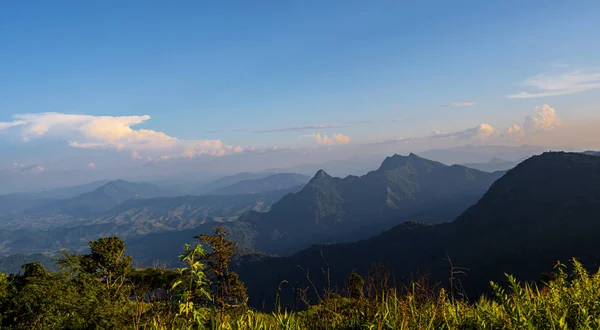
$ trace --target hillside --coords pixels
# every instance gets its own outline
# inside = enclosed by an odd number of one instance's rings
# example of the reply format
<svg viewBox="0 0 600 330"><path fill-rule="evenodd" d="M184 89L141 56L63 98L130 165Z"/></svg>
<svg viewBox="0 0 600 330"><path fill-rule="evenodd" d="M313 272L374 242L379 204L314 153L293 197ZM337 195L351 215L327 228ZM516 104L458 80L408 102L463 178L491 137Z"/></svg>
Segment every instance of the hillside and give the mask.
<svg viewBox="0 0 600 330"><path fill-rule="evenodd" d="M242 194L261 193L269 191L280 190L286 189L302 185L308 182L310 178L302 174L290 173L280 173L267 176L268 177L240 181L233 184L210 191L208 194L217 195L231 195Z"/></svg>
<svg viewBox="0 0 600 330"><path fill-rule="evenodd" d="M349 176L343 179L332 177L322 170L313 177L300 192L286 196L272 206L272 210L266 213L249 212L240 217L240 221L248 222L256 225L261 236L256 239L257 245L253 247L260 251L278 253L290 253L314 243L325 242L345 242L367 238L406 220L438 222L450 221L476 202L490 186L503 173L487 173L457 165L449 166L410 154L409 156L394 156L386 158L379 168L361 177Z"/></svg>
<svg viewBox="0 0 600 330"><path fill-rule="evenodd" d="M451 223L432 225L410 222L404 223L375 237L355 243L312 247L287 258L273 258L260 262L244 264L239 270L243 279L249 288L250 296L258 295L257 299L267 299L259 294L269 287L275 288L283 278L292 283L305 283L305 277L297 266L309 269L317 285L324 284L320 269L324 266L323 257L331 269L331 277L334 283L341 284L351 271L356 270L366 273L373 263L389 264L397 281L407 281L423 274L430 274L430 280L444 282L449 278L449 256L455 266L463 267L466 273L461 280L466 293L475 295L488 289L490 280L502 281L505 273L515 274L524 280L538 280L541 274L552 270L551 266L559 260L566 262L574 256L592 268L600 266L600 257L596 252L600 247L597 237L600 232L600 158L583 154L567 153L546 153L525 161L494 183L480 201ZM282 292L286 299L292 299L291 292Z"/></svg>

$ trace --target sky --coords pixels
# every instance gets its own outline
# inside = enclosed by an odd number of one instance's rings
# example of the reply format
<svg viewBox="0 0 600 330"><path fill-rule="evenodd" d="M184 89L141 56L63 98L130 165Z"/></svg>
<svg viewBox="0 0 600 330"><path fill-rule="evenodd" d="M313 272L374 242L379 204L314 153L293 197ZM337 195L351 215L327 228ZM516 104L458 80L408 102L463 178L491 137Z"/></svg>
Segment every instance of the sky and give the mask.
<svg viewBox="0 0 600 330"><path fill-rule="evenodd" d="M242 171L252 164L252 170L374 154L389 154L468 145L536 145L563 148L600 149L600 19L600 2L596 1L283 1L55 1L4 1L0 5L0 178L8 191L72 184L104 178L165 175L188 171L211 172Z"/></svg>

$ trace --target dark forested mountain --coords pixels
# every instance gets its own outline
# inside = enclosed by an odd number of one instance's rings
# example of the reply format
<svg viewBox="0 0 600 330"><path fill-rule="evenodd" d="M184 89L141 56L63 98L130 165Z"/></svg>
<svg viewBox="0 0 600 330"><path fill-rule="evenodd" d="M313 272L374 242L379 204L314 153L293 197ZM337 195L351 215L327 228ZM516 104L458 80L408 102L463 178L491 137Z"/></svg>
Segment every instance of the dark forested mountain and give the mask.
<svg viewBox="0 0 600 330"><path fill-rule="evenodd" d="M600 156L600 151L585 151L584 154L596 156Z"/></svg>
<svg viewBox="0 0 600 330"><path fill-rule="evenodd" d="M286 196L274 205L268 213L249 212L240 217L240 221L254 224L261 236L254 241L258 244L252 247L264 252L289 253L318 242L339 242L356 240L365 238L390 228L404 220L413 220L437 222L450 221L476 202L496 179L500 177L502 173L487 173L457 165L449 166L410 154L409 156L395 156L386 158L379 168L361 177L349 176L343 179L329 176L325 171L321 170L312 178L300 192Z"/></svg>
<svg viewBox="0 0 600 330"><path fill-rule="evenodd" d="M243 194L260 193L270 191L286 189L302 185L308 182L310 178L302 174L290 173L280 173L278 174L274 174L263 178L246 180L240 181L230 185L210 191L208 194L221 195L230 195Z"/></svg>
<svg viewBox="0 0 600 330"><path fill-rule="evenodd" d="M496 157L487 162L481 163L471 163L461 164L464 166L482 171L487 172L506 171L510 169L515 167L521 161L507 161Z"/></svg>
<svg viewBox="0 0 600 330"><path fill-rule="evenodd" d="M588 266L597 267L600 263L600 242L597 238L600 231L600 158L577 153L546 153L526 160L494 183L481 200L457 218L454 222L434 225L408 222L372 238L354 243L312 247L287 258L272 258L259 262L246 263L240 269L242 278L249 287L250 298L258 294L256 304L268 297L260 295L267 288L276 288L283 278L292 283L305 281L304 275L297 266L308 268L318 286L323 284L322 269L325 259L330 268L332 280L339 285L354 269L365 273L374 262L388 264L398 281L407 280L423 274L429 274L432 280L445 282L450 276L447 258L451 258L454 266L463 267L466 274L462 282L466 293L477 294L489 288L489 280L502 281L505 273L514 274L525 280L537 280L543 272L552 271L551 266L559 260L566 262L574 256ZM284 299L293 299L291 291L283 290Z"/></svg>

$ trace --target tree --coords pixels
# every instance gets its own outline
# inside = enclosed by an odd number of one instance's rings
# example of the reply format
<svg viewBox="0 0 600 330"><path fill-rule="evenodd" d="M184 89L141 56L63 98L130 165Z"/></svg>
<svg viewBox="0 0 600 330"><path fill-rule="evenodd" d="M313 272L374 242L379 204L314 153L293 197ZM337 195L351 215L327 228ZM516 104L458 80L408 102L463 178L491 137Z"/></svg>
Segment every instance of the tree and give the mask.
<svg viewBox="0 0 600 330"><path fill-rule="evenodd" d="M238 274L229 271L229 265L238 244L227 239L228 231L223 227L220 226L215 228L215 235L201 235L194 238L198 239L212 251L204 256L208 268L208 272L214 280L215 286L215 293L213 296L213 304L219 308L222 321L224 318L226 309L237 309L245 307L247 300L246 288L240 280Z"/></svg>
<svg viewBox="0 0 600 330"><path fill-rule="evenodd" d="M178 295L179 312L176 316L183 316L185 324L183 328L190 329L194 326L198 326L204 323L206 315L204 310L200 308L199 303L204 298L211 299L210 293L206 289L208 283L206 275L204 271L205 265L198 261L206 254L201 245L198 245L192 248L186 243L184 252L180 257L181 262L187 265L185 267L177 269L182 277L174 283L171 289L173 290L180 288L181 290Z"/></svg>
<svg viewBox="0 0 600 330"><path fill-rule="evenodd" d="M82 310L86 320L109 328L115 327L129 317L126 309L122 308L121 303L126 304L129 300L129 288L127 284L127 276L132 270L131 263L133 259L129 256L125 256L125 243L118 237L113 236L96 240L89 243L91 253L82 255L63 252L63 257L58 260L59 266L66 271L65 276L69 276L71 286L77 289L82 295L79 300L80 304L86 308Z"/></svg>

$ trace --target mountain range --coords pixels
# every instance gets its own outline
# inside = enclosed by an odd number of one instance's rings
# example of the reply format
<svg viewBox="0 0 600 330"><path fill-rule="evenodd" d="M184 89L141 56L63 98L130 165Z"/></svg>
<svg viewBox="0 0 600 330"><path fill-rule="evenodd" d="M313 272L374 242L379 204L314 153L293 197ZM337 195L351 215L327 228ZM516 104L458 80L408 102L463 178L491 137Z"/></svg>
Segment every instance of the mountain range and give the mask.
<svg viewBox="0 0 600 330"><path fill-rule="evenodd" d="M280 283L287 281L280 292L281 302L293 305L296 287L343 287L349 274L356 271L367 277L374 268L389 270L399 284L425 276L432 282L448 285L449 277L453 280L454 293L474 297L488 290L490 280L502 282L507 272L525 280L539 280L558 261L566 262L574 256L592 269L600 266L598 235L600 231L600 159L598 152L589 151L581 153L548 152L527 159L508 171L486 172L460 165L450 166L415 155L387 157L377 169L362 176L333 177L321 169L306 183L283 189L276 189L307 179L301 175L243 174L221 180L220 187L206 191L223 191L222 195L154 197L158 194L171 194L171 190L152 185L115 181L102 184L91 191L61 199L16 195L0 196L0 207L4 211L0 223L6 230L0 231L0 254L23 253L0 258L0 269L15 271L17 263L35 260L51 263L47 255L23 255L42 252L51 254L65 247L73 251L83 251L90 239L113 235L123 236L136 263L149 265L153 260L174 261L185 243L192 243L198 234L211 233L216 225L224 225L240 247L233 267L247 286L251 304L258 307L271 301ZM34 222L55 221L53 226L31 226ZM9 220L20 214L28 214L18 220ZM507 164L497 159L487 164ZM259 192L231 195L237 189L242 192ZM27 225L19 226L11 222L25 221Z"/></svg>
<svg viewBox="0 0 600 330"><path fill-rule="evenodd" d="M176 196L176 192L170 191L149 183L134 183L121 180L115 180L107 183L91 191L72 198L61 200L56 200L28 211L31 214L40 214L44 215L53 214L65 214L77 217L87 217L107 211L116 206L126 201L134 199L143 199L155 197Z"/></svg>
<svg viewBox="0 0 600 330"><path fill-rule="evenodd" d="M223 224L231 234L230 238L238 243L241 247L273 254L288 255L316 243L327 243L348 242L368 238L407 220L442 222L450 221L476 202L503 172L487 173L457 165L449 166L411 154L407 156L394 155L385 159L378 169L361 177L355 176L340 178L333 177L321 170L298 192L285 195L266 212L252 211L245 212L237 220ZM169 239L159 233L133 238L127 242L133 257L148 263L152 261L151 257L173 260L180 250L182 242L192 243L192 236L212 233L215 223L207 223L183 232L168 232ZM160 251L148 247L155 241L160 241Z"/></svg>
<svg viewBox="0 0 600 330"><path fill-rule="evenodd" d="M330 176L321 169L298 193L285 196L266 213L248 212L242 215L239 221L254 224L259 232L254 248L260 251L285 254L297 251L300 247L322 242L330 243L351 241L368 237L390 228L402 221L409 220L440 222L451 221L469 206L473 205L503 172L487 173L457 165L449 166L422 158L414 154L406 156L396 155L386 158L378 169L363 176L349 176L343 179Z"/></svg>
<svg viewBox="0 0 600 330"><path fill-rule="evenodd" d="M287 194L299 191L302 186L251 194L162 197L150 197L154 194L162 194L165 190L155 189L154 185L130 183L123 181L113 181L91 192L66 200L34 200L33 207L0 216L0 254L19 253L32 253L54 251L64 248L75 249L86 246L89 240L104 236L118 235L125 238L157 232L178 231L192 228L204 224L212 229L215 223L230 222L246 211L253 210L261 212L268 211L273 204Z"/></svg>
<svg viewBox="0 0 600 330"><path fill-rule="evenodd" d="M574 256L590 267L597 268L600 263L600 257L596 252L600 247L597 237L600 231L600 158L583 154L560 152L535 156L523 162L495 182L479 201L450 223L436 224L405 222L379 235L355 243L313 246L288 257L270 257L252 258L253 262L240 263L238 271L249 289L249 294L257 305L266 300L283 279L295 286L308 284L305 275L298 266L313 274L311 280L319 289L326 283L322 270L326 266L332 286L341 285L351 272L356 271L366 275L374 264L387 265L398 284L427 274L430 281L448 284L451 262L464 276L455 275L462 284L461 291L473 297L489 289L489 280L503 282L506 272L524 280L539 280L541 275L552 270L552 266L559 260L565 262ZM281 292L282 301L293 302L293 293L290 285Z"/></svg>

